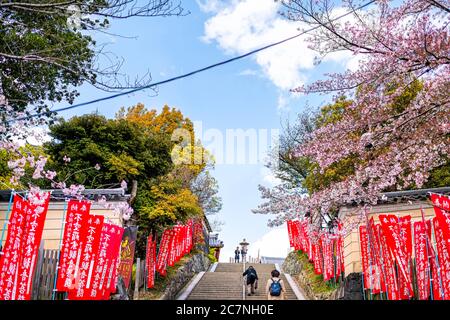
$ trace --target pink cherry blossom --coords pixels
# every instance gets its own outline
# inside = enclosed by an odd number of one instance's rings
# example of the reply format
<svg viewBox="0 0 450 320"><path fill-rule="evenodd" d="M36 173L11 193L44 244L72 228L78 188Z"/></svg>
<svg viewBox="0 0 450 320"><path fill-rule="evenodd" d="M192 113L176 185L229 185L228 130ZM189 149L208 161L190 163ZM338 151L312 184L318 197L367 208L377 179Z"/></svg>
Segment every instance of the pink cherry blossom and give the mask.
<svg viewBox="0 0 450 320"><path fill-rule="evenodd" d="M321 214L325 214L345 205L360 205L362 209L359 220L364 219L366 209L378 202L383 191L387 189L405 190L412 187L421 188L427 180L432 169L444 164L450 151L449 127L450 119L450 30L450 18L448 3L422 0L406 0L398 4L388 1L376 1L377 10L354 11L354 19L344 23L327 24L328 28L323 26L309 37L310 47L323 56L338 51L344 50L363 57L356 71L347 70L341 73L326 74L326 78L292 90L306 94L317 93L334 93L336 98L343 95L353 101L341 120L321 127L312 133L306 143L299 145L294 155L308 158L318 164L321 172L333 164L351 155L360 158L362 164L356 166L354 174L319 191L305 197L301 188L293 189L281 185L271 189L260 187L261 193L265 202L253 212L265 214L276 214L276 218L269 221L269 225L278 225L290 217L310 212L314 221L319 223ZM288 6L286 16L291 19L317 24L307 12L316 12L315 18L326 22L330 8L330 0L293 0L282 2ZM420 81L422 89L400 110L393 114L393 105L414 81ZM342 3L346 10L357 7L356 3L351 0Z"/></svg>

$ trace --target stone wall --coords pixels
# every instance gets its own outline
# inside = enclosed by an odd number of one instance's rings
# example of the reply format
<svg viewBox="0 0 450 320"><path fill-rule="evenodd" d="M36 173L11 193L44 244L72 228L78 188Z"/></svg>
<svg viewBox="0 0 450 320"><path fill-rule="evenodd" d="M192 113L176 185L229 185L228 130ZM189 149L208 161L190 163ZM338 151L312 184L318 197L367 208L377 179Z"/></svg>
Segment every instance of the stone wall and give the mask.
<svg viewBox="0 0 450 320"><path fill-rule="evenodd" d="M300 289L308 300L362 300L361 289L361 277L359 273L353 273L347 276L344 284L334 290L329 292L319 293L314 292L311 285L308 275L301 262L298 258L297 253L294 251L289 254L282 266L282 271L285 273L290 274L292 278L296 281Z"/></svg>
<svg viewBox="0 0 450 320"><path fill-rule="evenodd" d="M211 263L209 259L204 254L200 253L192 256L186 263L178 269L176 273L173 277L170 282L160 299L161 300L174 300L180 291L192 278L195 274L204 271L208 270Z"/></svg>
<svg viewBox="0 0 450 320"><path fill-rule="evenodd" d="M344 300L363 300L362 291L362 274L360 273L350 273L346 278L345 284L344 287Z"/></svg>

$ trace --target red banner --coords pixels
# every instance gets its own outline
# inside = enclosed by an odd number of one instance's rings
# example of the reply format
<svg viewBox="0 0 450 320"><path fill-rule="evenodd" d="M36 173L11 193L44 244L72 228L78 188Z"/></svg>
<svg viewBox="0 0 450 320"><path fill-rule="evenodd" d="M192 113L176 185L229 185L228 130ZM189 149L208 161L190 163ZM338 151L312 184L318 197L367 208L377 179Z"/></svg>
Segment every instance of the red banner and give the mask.
<svg viewBox="0 0 450 320"><path fill-rule="evenodd" d="M118 272L118 268L120 260L120 254L121 244L124 232L124 228L115 225L115 233L111 236L113 236L112 244L108 251L107 255L111 258L110 262L107 267L107 277L103 292L104 299L108 298L110 293L115 293L117 284Z"/></svg>
<svg viewBox="0 0 450 320"><path fill-rule="evenodd" d="M434 232L435 230L436 245L438 254L440 269L440 273L444 295L444 300L450 300L450 258L449 253L447 249L446 242L444 238L444 234L439 219L435 217L433 220Z"/></svg>
<svg viewBox="0 0 450 320"><path fill-rule="evenodd" d="M146 261L147 277L147 288L149 289L154 287L155 276L156 260L156 241L153 241L152 236L151 234L148 238L147 243Z"/></svg>
<svg viewBox="0 0 450 320"><path fill-rule="evenodd" d="M447 196L435 194L431 194L430 198L434 206L442 209L448 211L450 211L450 198Z"/></svg>
<svg viewBox="0 0 450 320"><path fill-rule="evenodd" d="M328 281L334 277L334 273L333 252L333 240L326 234L321 237L321 241L323 250L323 256L324 264L323 262L324 268L323 266L324 272L323 271L324 281Z"/></svg>
<svg viewBox="0 0 450 320"><path fill-rule="evenodd" d="M292 236L293 246L295 250L301 250L300 235L299 221L297 220L292 220L291 227Z"/></svg>
<svg viewBox="0 0 450 320"><path fill-rule="evenodd" d="M310 244L308 233L308 223L305 219L304 221L302 221L300 225L302 232L302 237L301 241L302 241L303 252L305 252L308 256L310 261L311 259L309 252Z"/></svg>
<svg viewBox="0 0 450 320"><path fill-rule="evenodd" d="M380 220L382 229L387 241L388 246L398 265L400 273L400 282L402 282L402 276L405 283L405 287L408 292L412 294L413 290L410 273L410 267L408 259L407 251L404 246L398 222L398 218L394 215L379 215ZM410 294L405 294L408 296Z"/></svg>
<svg viewBox="0 0 450 320"><path fill-rule="evenodd" d="M376 225L376 229L380 242L382 255L383 267L383 272L385 276L386 280L386 284L388 296L388 300L400 300L400 295L399 291L397 278L393 261L391 257L386 238L383 233L381 225Z"/></svg>
<svg viewBox="0 0 450 320"><path fill-rule="evenodd" d="M437 207L434 207L434 210L443 234L443 237L446 244L447 249L450 253L450 213L443 210Z"/></svg>
<svg viewBox="0 0 450 320"><path fill-rule="evenodd" d="M175 229L170 229L169 234L170 239L169 243L168 256L168 260L167 264L172 267L174 265L176 257L176 248L177 234L177 230Z"/></svg>
<svg viewBox="0 0 450 320"><path fill-rule="evenodd" d="M342 224L338 222L338 234L337 245L336 254L338 262L337 261L338 267L337 266L338 273L337 271L338 277L341 273L345 273L345 269L344 252L344 239L341 233L342 228Z"/></svg>
<svg viewBox="0 0 450 320"><path fill-rule="evenodd" d="M416 275L417 286L420 300L428 300L429 296L430 288L430 279L429 275L430 269L428 258L427 239L425 224L421 221L422 222L414 222L414 249L415 253Z"/></svg>
<svg viewBox="0 0 450 320"><path fill-rule="evenodd" d="M412 283L411 264L412 254L412 245L411 222L411 216L406 216L398 218L398 224L400 232L400 238L402 243L402 247L406 255L407 263L407 267L406 271L408 279L408 281L405 281L403 274L400 273L399 277L400 285L400 292L402 299L407 300L414 296L414 292L408 288L407 282Z"/></svg>
<svg viewBox="0 0 450 320"><path fill-rule="evenodd" d="M341 274L343 272L342 263L342 247L341 238L339 235L335 240L335 249L336 273L335 277L338 278Z"/></svg>
<svg viewBox="0 0 450 320"><path fill-rule="evenodd" d="M111 254L114 250L113 245L115 245L117 230L120 227L108 223L104 223L101 234L99 248L98 247L97 257L95 261L92 275L91 288L88 289L87 292L88 299L95 300L101 300L104 296L104 292L107 280L107 272L108 268L111 264L112 261L115 257Z"/></svg>
<svg viewBox="0 0 450 320"><path fill-rule="evenodd" d="M369 262L368 240L367 234L367 230L366 226L360 226L359 228L360 242L361 258L362 262L362 269L364 281L364 289L370 289L370 285L371 281L370 279Z"/></svg>
<svg viewBox="0 0 450 320"><path fill-rule="evenodd" d="M374 246L370 244L369 237L366 226L360 226L360 242L361 252L362 266L364 277L364 289L371 289L372 294L376 294L380 292L380 282L379 277L377 277L380 273L373 259L371 252L371 247Z"/></svg>
<svg viewBox="0 0 450 320"><path fill-rule="evenodd" d="M198 220L194 222L193 227L193 243L195 244L199 243L203 240L203 225L201 220Z"/></svg>
<svg viewBox="0 0 450 320"><path fill-rule="evenodd" d="M433 299L436 300L442 300L443 298L443 291L441 278L439 269L438 268L438 257L434 250L432 246L430 244L431 255L430 259L431 263L432 276L433 292ZM432 220L427 220L426 222L428 237L428 239L431 239L432 229L433 229L432 224Z"/></svg>
<svg viewBox="0 0 450 320"><path fill-rule="evenodd" d="M292 220L287 220L287 224L288 234L290 246L291 248L294 247L294 244L292 230Z"/></svg>
<svg viewBox="0 0 450 320"><path fill-rule="evenodd" d="M17 300L30 300L31 294L33 276L38 256L38 252L41 240L48 207L50 198L50 193L40 193L35 195L34 196L33 203L29 203L26 214L25 230L23 234L21 250L21 257L18 271L17 294Z"/></svg>
<svg viewBox="0 0 450 320"><path fill-rule="evenodd" d="M67 211L65 219L64 232L58 268L58 274L56 288L59 291L66 291L74 287L74 279L75 269L78 268L77 262L81 252L81 244L84 239L80 239L80 229L84 226L86 219L89 214L91 203L88 201L84 201L70 200L68 203Z"/></svg>
<svg viewBox="0 0 450 320"><path fill-rule="evenodd" d="M75 277L76 283L75 287L69 291L68 298L71 300L84 300L89 299L88 292L92 285L93 281L93 269L96 259L98 259L98 252L103 226L104 216L96 215L89 215L84 228L82 230L80 237L85 240L81 249L80 264L78 276Z"/></svg>
<svg viewBox="0 0 450 320"><path fill-rule="evenodd" d="M163 276L167 275L166 274L166 269L167 261L169 253L169 248L171 239L170 234L170 230L166 229L163 233L161 238L158 255L157 257L156 270Z"/></svg>
<svg viewBox="0 0 450 320"><path fill-rule="evenodd" d="M0 257L0 300L12 300L16 298L17 276L16 278L18 267L19 267L21 247L24 231L26 219L26 214L28 206L28 202L22 199L19 195L15 195L11 215L8 224L8 231L5 244L2 250L2 254Z"/></svg>
<svg viewBox="0 0 450 320"><path fill-rule="evenodd" d="M312 244L313 250L313 255L314 267L315 273L319 275L324 273L323 272L322 261L322 257L320 245L320 241L316 241L318 242Z"/></svg>
<svg viewBox="0 0 450 320"><path fill-rule="evenodd" d="M375 287L382 292L386 292L386 285L384 279L382 276L382 265L381 248L378 235L377 237L376 226L372 217L369 221L369 229L368 238L370 242L369 246L370 248L370 253L373 272L374 277L373 282L374 280L374 287Z"/></svg>

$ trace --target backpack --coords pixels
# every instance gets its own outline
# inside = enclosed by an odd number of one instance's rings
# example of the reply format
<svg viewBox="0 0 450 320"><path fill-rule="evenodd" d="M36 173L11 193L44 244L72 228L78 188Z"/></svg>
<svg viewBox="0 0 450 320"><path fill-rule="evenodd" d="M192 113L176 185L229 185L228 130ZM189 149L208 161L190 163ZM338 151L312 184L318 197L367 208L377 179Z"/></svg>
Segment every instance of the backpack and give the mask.
<svg viewBox="0 0 450 320"><path fill-rule="evenodd" d="M271 296L280 296L281 294L281 286L279 282L281 280L275 281L272 278L272 284L270 285L270 289L269 291Z"/></svg>
<svg viewBox="0 0 450 320"><path fill-rule="evenodd" d="M247 276L247 277L249 280L249 282L253 283L256 278L256 272L253 270L249 270L249 272Z"/></svg>

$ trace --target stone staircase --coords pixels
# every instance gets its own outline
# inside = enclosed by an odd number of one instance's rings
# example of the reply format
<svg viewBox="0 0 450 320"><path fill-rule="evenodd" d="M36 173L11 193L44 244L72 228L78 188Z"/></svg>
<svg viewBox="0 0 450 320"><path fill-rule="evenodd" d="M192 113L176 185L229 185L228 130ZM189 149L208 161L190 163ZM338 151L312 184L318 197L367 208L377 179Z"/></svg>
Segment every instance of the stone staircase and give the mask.
<svg viewBox="0 0 450 320"><path fill-rule="evenodd" d="M243 279L242 274L244 270L242 263L219 263L214 272L206 272L188 296L186 300L243 300ZM270 272L276 268L274 264L248 264L247 262L246 267L253 265L258 274L259 280L258 288L255 295L249 296L245 295L245 300L266 300L265 288L267 281L270 277ZM283 275L282 275L287 291L285 296L287 300L295 300L297 299L291 287Z"/></svg>
<svg viewBox="0 0 450 320"><path fill-rule="evenodd" d="M242 300L242 264L219 263L215 271L213 272L206 272L199 282L188 296L187 300Z"/></svg>

